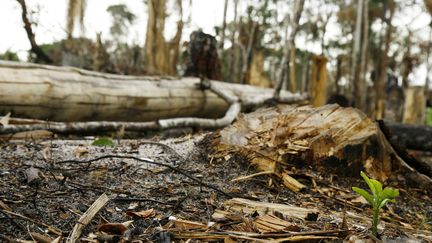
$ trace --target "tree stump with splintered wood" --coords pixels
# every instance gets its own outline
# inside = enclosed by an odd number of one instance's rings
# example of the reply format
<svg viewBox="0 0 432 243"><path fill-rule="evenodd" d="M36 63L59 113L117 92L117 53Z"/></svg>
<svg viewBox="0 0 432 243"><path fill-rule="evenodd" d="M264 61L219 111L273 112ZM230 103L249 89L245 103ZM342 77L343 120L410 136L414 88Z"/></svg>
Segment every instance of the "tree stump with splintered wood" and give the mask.
<svg viewBox="0 0 432 243"><path fill-rule="evenodd" d="M262 172L276 176L289 188L295 191L299 190L303 187L287 176L291 168L295 167L299 169L312 167L320 171L327 171L344 176L353 176L358 177L361 170L381 181L391 180L405 182L409 184L429 189L432 184L431 178L418 172L402 160L388 142L378 125L359 110L351 107L343 108L337 105L327 105L317 108L313 108L309 106L282 106L267 108L239 117L235 123L219 132L214 140L215 158L225 158L228 153L234 153L245 157Z"/></svg>
<svg viewBox="0 0 432 243"><path fill-rule="evenodd" d="M190 41L189 45L187 67L185 72L185 76L202 77L215 80L222 80L221 71L221 67L217 52L217 43L216 38L212 36L204 33L200 31L194 31L190 37Z"/></svg>

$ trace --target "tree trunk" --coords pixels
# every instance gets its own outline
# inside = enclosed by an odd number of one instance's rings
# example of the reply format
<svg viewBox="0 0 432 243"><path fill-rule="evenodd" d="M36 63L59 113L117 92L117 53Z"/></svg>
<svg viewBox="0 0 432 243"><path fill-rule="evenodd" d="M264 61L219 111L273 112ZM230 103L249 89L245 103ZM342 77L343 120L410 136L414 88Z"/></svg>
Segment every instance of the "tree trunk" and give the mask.
<svg viewBox="0 0 432 243"><path fill-rule="evenodd" d="M430 61L429 61L431 49L432 35L432 27L430 24L429 26L429 42L427 48L426 66L426 76L424 89L425 93L426 98L427 97L429 93L429 88L430 80L429 76L430 72Z"/></svg>
<svg viewBox="0 0 432 243"><path fill-rule="evenodd" d="M27 9L26 5L25 0L18 0L16 1L20 4L22 11L22 20L24 24L24 28L25 30L31 46L31 52L33 52L36 56L36 61L39 62L49 64L53 63L52 59L48 56L46 54L38 45L35 40L35 35L32 29L31 23L30 22L27 16Z"/></svg>
<svg viewBox="0 0 432 243"><path fill-rule="evenodd" d="M248 78L248 84L255 86L262 87L270 88L271 86L271 82L265 75L263 70L264 60L264 51L262 50L257 50L252 57L251 63L250 65L250 69L248 72L249 77Z"/></svg>
<svg viewBox="0 0 432 243"><path fill-rule="evenodd" d="M308 92L309 83L310 63L311 55L309 54L307 54L303 59L301 79L301 87L299 92Z"/></svg>
<svg viewBox="0 0 432 243"><path fill-rule="evenodd" d="M181 0L177 0L176 3L178 9L179 15L179 19L177 22L177 30L175 35L171 41L169 43L169 51L171 66L171 71L172 71L171 75L173 75L177 73L177 66L179 57L180 47L180 42L182 37L183 27L184 26L183 19L183 9L182 2Z"/></svg>
<svg viewBox="0 0 432 243"><path fill-rule="evenodd" d="M234 27L231 34L231 54L233 55L230 55L229 60L227 76L229 82L241 82L241 80L237 80L238 76L239 55L240 55L237 45L236 39L237 37L237 32L240 25L238 22L237 18L238 14L238 4L239 0L234 0L234 17L233 21Z"/></svg>
<svg viewBox="0 0 432 243"><path fill-rule="evenodd" d="M290 46L290 64L289 68L290 76L290 90L293 92L297 92L298 88L297 89L298 84L297 86L296 61L296 46L294 41L293 41Z"/></svg>
<svg viewBox="0 0 432 243"><path fill-rule="evenodd" d="M226 21L227 10L228 4L228 0L225 0L224 5L223 19L221 31L221 38L219 44L219 55L222 57L223 50L224 46L225 39ZM221 58L222 59L223 61L223 58Z"/></svg>
<svg viewBox="0 0 432 243"><path fill-rule="evenodd" d="M66 23L67 21L66 27L67 39L70 40L72 39L73 29L74 31L76 19L78 18L80 24L81 30L82 32L84 29L84 13L86 5L86 0L68 0L67 16Z"/></svg>
<svg viewBox="0 0 432 243"><path fill-rule="evenodd" d="M258 23L250 19L251 27L250 31L249 32L249 37L248 41L247 46L246 48L241 48L244 50L243 53L243 58L241 75L240 77L241 83L245 84L249 84L251 64L253 56L253 47L255 43L254 42L256 33L259 28Z"/></svg>
<svg viewBox="0 0 432 243"><path fill-rule="evenodd" d="M164 31L165 19L165 0L147 0L148 12L147 30L146 34L145 47L144 46L145 51L147 70L150 74L171 75L175 73L172 67L169 54L169 50L167 44L163 35Z"/></svg>
<svg viewBox="0 0 432 243"><path fill-rule="evenodd" d="M310 84L310 89L311 103L314 107L318 107L326 104L327 92L327 83L328 75L326 65L328 60L323 56L318 56L314 55L312 58L312 70Z"/></svg>
<svg viewBox="0 0 432 243"><path fill-rule="evenodd" d="M368 70L367 66L368 62L368 58L369 30L370 26L369 19L369 0L364 0L363 17L363 37L361 51L360 69L359 80L359 91L362 95L358 100L360 106L362 110L362 111L367 112L366 99L367 101L367 89L366 85L367 81L366 82L367 78L366 78Z"/></svg>
<svg viewBox="0 0 432 243"><path fill-rule="evenodd" d="M392 20L394 13L395 6L394 0L386 0L385 6L384 16L387 27L386 31L385 36L384 48L382 52L382 56L380 62L381 64L379 70L379 74L377 82L375 86L376 95L375 112L375 119L383 119L385 110L385 101L386 97L385 92L385 87L387 80L388 56L389 49L392 38ZM386 17L387 9L389 12L389 18Z"/></svg>
<svg viewBox="0 0 432 243"><path fill-rule="evenodd" d="M366 91L366 76L368 69L367 67L368 61L369 35L369 27L370 29L369 20L369 0L364 0L363 5L363 37L361 50L360 65L360 70L358 84L358 92L356 101L357 107L359 107L362 111L367 112L366 101L368 94Z"/></svg>
<svg viewBox="0 0 432 243"><path fill-rule="evenodd" d="M361 42L362 33L361 29L362 25L366 27L366 23L362 22L362 17L364 13L364 2L365 1L361 0L357 2L357 9L356 24L354 38L354 45L352 55L352 67L351 76L352 80L351 81L353 85L354 89L354 98L356 107L365 112L365 80L360 78L360 73L363 68L362 66L363 56L366 50L361 49ZM364 39L366 34L363 30L363 45L365 44Z"/></svg>
<svg viewBox="0 0 432 243"><path fill-rule="evenodd" d="M411 54L411 48L412 44L411 41L411 37L412 33L409 31L407 36L406 43L406 50L404 54L402 59L401 68L402 84L403 90L406 90L409 86L408 76L412 71L414 66L413 63L413 58Z"/></svg>
<svg viewBox="0 0 432 243"><path fill-rule="evenodd" d="M223 116L228 108L228 103L213 92L196 87L200 84L199 79L193 78L182 79L139 76L126 76L100 73L74 68L49 66L0 61L0 114L11 112L12 116L46 120L70 122L75 121L126 121L137 122L152 121L165 118L182 117L199 117L214 118ZM251 86L212 81L212 85L240 99L242 103L243 109L250 109L258 105L262 105L264 101L272 97L272 89L266 89ZM305 100L305 97L284 92L282 97L287 101Z"/></svg>
<svg viewBox="0 0 432 243"><path fill-rule="evenodd" d="M295 38L298 31L299 23L303 9L305 1L305 0L294 1L295 9L294 16L291 22L291 31L288 39L286 42L285 46L285 50L284 55L282 59L281 65L276 86L275 85L274 99L278 100L280 90L282 89L283 83L287 74L287 69L288 65L286 65L290 63L290 56L291 58L290 52L294 47L295 49Z"/></svg>
<svg viewBox="0 0 432 243"><path fill-rule="evenodd" d="M404 110L403 119L403 123L410 124L418 124L422 125L425 121L426 105L426 100L425 96L424 87L420 86L410 87L406 90Z"/></svg>

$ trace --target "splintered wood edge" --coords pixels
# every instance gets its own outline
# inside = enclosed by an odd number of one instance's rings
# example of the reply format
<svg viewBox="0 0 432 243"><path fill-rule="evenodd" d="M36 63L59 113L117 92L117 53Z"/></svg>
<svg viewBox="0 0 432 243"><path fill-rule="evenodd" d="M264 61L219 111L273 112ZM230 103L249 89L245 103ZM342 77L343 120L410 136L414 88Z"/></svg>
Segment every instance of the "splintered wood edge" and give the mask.
<svg viewBox="0 0 432 243"><path fill-rule="evenodd" d="M97 200L93 202L93 203L81 217L75 225L71 234L69 238L66 242L69 243L74 243L80 237L83 227L87 225L100 210L110 201L110 197L107 196L104 192Z"/></svg>
<svg viewBox="0 0 432 243"><path fill-rule="evenodd" d="M318 213L318 210L300 207L284 204L255 201L243 198L234 198L228 200L224 202L225 207L238 212L258 211L264 214L276 211L286 216L293 217L304 220L308 214L313 213Z"/></svg>

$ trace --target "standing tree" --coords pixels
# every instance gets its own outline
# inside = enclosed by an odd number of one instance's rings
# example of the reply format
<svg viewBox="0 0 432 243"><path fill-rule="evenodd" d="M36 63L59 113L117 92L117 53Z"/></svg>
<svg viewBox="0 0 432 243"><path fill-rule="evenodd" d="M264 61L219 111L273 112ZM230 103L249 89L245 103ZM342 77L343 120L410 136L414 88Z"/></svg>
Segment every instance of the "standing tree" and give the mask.
<svg viewBox="0 0 432 243"><path fill-rule="evenodd" d="M67 24L66 28L67 34L67 39L72 39L72 35L75 27L76 22L78 19L82 32L84 29L84 16L86 5L86 0L69 0L68 2L67 15L67 20L66 18Z"/></svg>
<svg viewBox="0 0 432 243"><path fill-rule="evenodd" d="M357 10L355 28L353 45L352 58L351 80L354 93L354 99L356 107L366 112L366 82L367 62L367 58L369 23L369 7L368 9L369 1L367 0L359 0L357 3Z"/></svg>
<svg viewBox="0 0 432 243"><path fill-rule="evenodd" d="M170 61L173 74L175 74L176 73L177 65L179 59L180 49L180 43L183 31L184 24L183 19L183 9L182 0L176 0L176 4L178 11L179 16L179 20L177 22L177 28L175 36L173 37L169 43L168 42L169 46Z"/></svg>
<svg viewBox="0 0 432 243"><path fill-rule="evenodd" d="M146 67L149 73L153 74L174 75L176 72L176 67L179 55L179 47L183 29L183 9L181 0L176 0L177 7L179 11L179 20L177 23L177 30L173 39L168 42L166 41L164 36L166 13L166 0L146 0L148 9L148 14L147 29L144 49L145 53Z"/></svg>
<svg viewBox="0 0 432 243"><path fill-rule="evenodd" d="M358 103L358 107L364 111L366 111L366 95L365 95L367 88L366 76L367 72L368 56L369 31L370 27L369 20L369 0L364 0L363 3L364 4L363 9L363 27L361 52L360 61L360 68L359 73L358 88L357 90L359 94L355 95L356 99L355 102Z"/></svg>
<svg viewBox="0 0 432 243"><path fill-rule="evenodd" d="M235 82L240 82L240 80L236 80L236 77L238 77L238 68L240 60L240 53L238 48L237 39L237 33L240 25L238 19L238 8L239 0L234 0L234 17L230 27L231 27L231 37L230 35L231 48L230 50L232 54L229 56L228 63L227 71L225 76L227 77L226 81Z"/></svg>
<svg viewBox="0 0 432 243"><path fill-rule="evenodd" d="M359 82L359 75L360 67L359 62L361 43L362 16L364 12L363 7L364 7L363 0L359 0L357 3L357 10L354 35L353 48L352 54L351 75L351 81L353 85L354 89L354 98L356 105L359 109L364 110L364 105L362 101L362 96L364 96L364 85Z"/></svg>
<svg viewBox="0 0 432 243"><path fill-rule="evenodd" d="M31 47L30 51L36 55L36 59L35 57L36 62L45 63L49 64L53 63L52 59L42 50L36 42L35 37L35 35L32 28L32 24L27 15L28 14L26 5L25 0L17 0L17 1L20 5L22 10L22 14L21 14L24 25L24 28L27 34Z"/></svg>
<svg viewBox="0 0 432 243"><path fill-rule="evenodd" d="M131 24L135 21L136 17L127 7L125 4L118 4L116 5L112 5L108 7L106 11L111 15L112 21L112 25L110 28L110 32L111 34L118 43L121 39L128 34L128 29Z"/></svg>
<svg viewBox="0 0 432 243"><path fill-rule="evenodd" d="M223 60L222 56L224 45L225 40L226 24L226 20L228 4L228 0L225 0L224 4L224 8L223 17L222 27L220 31L220 39L218 48L219 50L219 54Z"/></svg>
<svg viewBox="0 0 432 243"><path fill-rule="evenodd" d="M255 85L265 87L271 87L271 82L264 74L263 69L265 45L264 44L264 37L268 32L270 25L268 22L268 17L276 11L269 9L269 1L266 0L261 2L258 6L249 5L247 11L247 21L241 23L239 40L239 44L241 48L243 58L240 79L242 83Z"/></svg>
<svg viewBox="0 0 432 243"><path fill-rule="evenodd" d="M377 119L383 119L385 110L385 100L386 98L385 87L387 80L388 56L389 52L390 44L392 40L392 20L394 15L395 9L395 4L394 0L384 0L383 3L382 19L382 23L385 23L387 27L385 32L384 39L383 43L381 43L381 56L379 61L377 70L378 74L378 78L375 81L375 87L376 97L374 117Z"/></svg>
<svg viewBox="0 0 432 243"><path fill-rule="evenodd" d="M426 62L427 68L427 73L425 83L425 92L428 97L429 91L429 87L430 81L429 74L430 68L430 64L429 60L430 56L432 37L432 20L429 25L429 42L427 48L427 58ZM424 0L424 2L428 11L432 18L432 0Z"/></svg>
<svg viewBox="0 0 432 243"><path fill-rule="evenodd" d="M294 13L293 17L291 21L291 31L289 36L285 43L284 50L284 54L282 59L277 82L274 93L274 99L279 99L279 94L285 80L287 76L288 71L288 67L295 68L293 64L295 64L295 60L291 60L292 54L291 54L295 49L295 38L299 28L299 23L304 6L305 0L294 1ZM291 87L292 91L296 91L296 85L293 83L297 80L291 80ZM291 64L293 66L287 66Z"/></svg>
<svg viewBox="0 0 432 243"><path fill-rule="evenodd" d="M148 16L146 36L144 50L145 48L145 52L146 64L148 69L150 73L157 74L172 74L173 72L169 59L169 55L166 42L163 34L164 32L166 12L165 11L165 0L147 0L148 12Z"/></svg>

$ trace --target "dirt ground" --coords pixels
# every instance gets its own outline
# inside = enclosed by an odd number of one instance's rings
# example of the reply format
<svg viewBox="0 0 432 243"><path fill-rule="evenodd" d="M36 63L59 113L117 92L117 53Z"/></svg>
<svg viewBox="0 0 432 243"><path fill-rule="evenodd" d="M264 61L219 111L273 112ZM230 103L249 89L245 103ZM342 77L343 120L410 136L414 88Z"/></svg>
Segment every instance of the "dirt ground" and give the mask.
<svg viewBox="0 0 432 243"><path fill-rule="evenodd" d="M263 175L236 182L231 181L237 177L257 173L244 158L235 155L218 161L209 155L211 145L208 134L202 134L165 139L116 140L113 147L92 146L93 138L74 140L59 139L10 141L1 143L0 158L0 240L6 242L29 241L48 242L55 239L65 242L80 218L99 196L105 193L112 199L83 228L79 238L81 242L172 242L223 241L227 242L242 241L263 241L276 240L285 235L286 242L296 239L311 242L334 242L361 239L370 241L369 231L372 211L369 206L350 190L352 186L364 187L364 182L357 178L346 178L342 170L338 175L315 171L311 168L305 168L294 171L292 176L307 186L306 190L296 193ZM382 222L379 227L381 239L387 242L394 240L398 242L432 242L432 199L424 190L400 188L401 195L394 204L390 204L382 210ZM304 219L287 217L276 212L275 216L297 227L279 232L263 233L254 223L258 213L237 212L237 216L218 221L213 216L216 210L229 211L224 203L231 198L245 198L257 201L297 206L319 212L315 216ZM306 236L309 231L315 238L286 238L296 236ZM102 226L111 224L114 229L104 231ZM130 212L148 212L138 216ZM188 220L183 225L179 220ZM241 234L237 232L246 232L251 234Z"/></svg>

